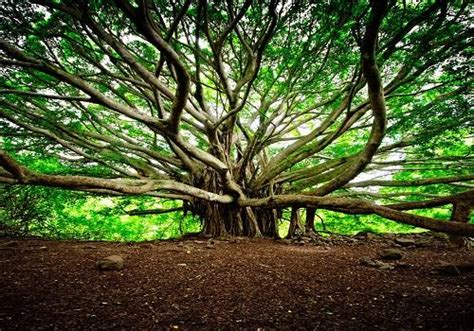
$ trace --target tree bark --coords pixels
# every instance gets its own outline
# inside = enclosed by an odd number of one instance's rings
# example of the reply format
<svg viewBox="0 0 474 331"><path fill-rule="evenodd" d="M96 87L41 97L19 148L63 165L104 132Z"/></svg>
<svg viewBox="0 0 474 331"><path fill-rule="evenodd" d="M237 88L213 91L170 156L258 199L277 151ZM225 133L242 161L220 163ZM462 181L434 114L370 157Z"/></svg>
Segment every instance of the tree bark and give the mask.
<svg viewBox="0 0 474 331"><path fill-rule="evenodd" d="M255 208L254 210L257 218L258 224L262 234L262 236L272 238L278 239L280 238L278 230L278 215L277 210L271 209Z"/></svg>
<svg viewBox="0 0 474 331"><path fill-rule="evenodd" d="M451 216L451 222L455 222L468 223L469 221L471 210L471 204L467 202L463 201L459 201L453 204L453 208ZM454 246L460 247L464 247L468 245L468 241L466 236L449 234L449 239L450 243Z"/></svg>
<svg viewBox="0 0 474 331"><path fill-rule="evenodd" d="M226 229L224 218L224 211L222 210L222 206L214 203L208 203L204 202L200 207L201 218L203 219L203 226L201 234L204 236L217 237L225 237L228 233ZM232 229L235 231L235 228Z"/></svg>
<svg viewBox="0 0 474 331"><path fill-rule="evenodd" d="M469 220L471 212L471 205L467 202L457 202L453 204L453 209L451 217L451 221L456 222L460 222L467 223Z"/></svg>
<svg viewBox="0 0 474 331"><path fill-rule="evenodd" d="M287 236L286 238L289 239L300 237L304 234L304 228L301 223L300 214L299 209L296 207L292 207L291 211L290 224Z"/></svg>
<svg viewBox="0 0 474 331"><path fill-rule="evenodd" d="M307 208L306 211L306 215L305 232L307 235L316 232L314 224L316 208Z"/></svg>

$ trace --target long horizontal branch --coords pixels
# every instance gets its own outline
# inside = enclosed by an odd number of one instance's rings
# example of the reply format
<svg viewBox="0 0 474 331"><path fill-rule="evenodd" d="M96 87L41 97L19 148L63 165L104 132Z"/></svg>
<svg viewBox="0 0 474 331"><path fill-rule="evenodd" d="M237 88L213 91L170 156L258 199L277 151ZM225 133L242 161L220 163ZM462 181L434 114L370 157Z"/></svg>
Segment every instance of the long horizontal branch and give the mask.
<svg viewBox="0 0 474 331"><path fill-rule="evenodd" d="M231 203L234 199L229 195L221 195L203 190L189 185L170 180L133 180L119 178L115 179L107 179L82 176L54 175L41 174L34 172L19 164L5 152L0 149L0 166L10 173L12 177L0 177L0 182L4 182L10 184L25 184L58 187L70 189L92 189L113 191L118 193L135 195L146 194L155 191L163 190L182 193L206 200L221 203Z"/></svg>
<svg viewBox="0 0 474 331"><path fill-rule="evenodd" d="M436 198L429 200L408 202L393 204L385 206L392 209L401 210L409 210L427 208L431 208L441 206L448 204L453 204L461 202L463 203L467 203L472 206L474 206L474 190L470 190L465 192L449 196Z"/></svg>
<svg viewBox="0 0 474 331"><path fill-rule="evenodd" d="M77 101L90 102L93 100L89 97L74 96L58 95L46 93L43 93L31 91L18 90L8 89L0 89L0 94L11 94L24 95L36 97L40 97L50 99L54 99L72 101Z"/></svg>
<svg viewBox="0 0 474 331"><path fill-rule="evenodd" d="M184 210L183 209L182 207L176 207L178 208L162 209L158 209L138 210L134 210L127 212L127 215L134 216L154 215L164 214L169 213L180 211Z"/></svg>
<svg viewBox="0 0 474 331"><path fill-rule="evenodd" d="M361 187L384 186L391 186L395 187L404 186L420 186L438 184L450 184L448 183L467 181L474 180L474 174L470 174L468 175L464 175L447 177L443 177L422 179L402 181L394 180L370 180L352 183L345 185L346 188L353 187Z"/></svg>
<svg viewBox="0 0 474 331"><path fill-rule="evenodd" d="M454 222L447 222L428 217L411 214L390 208L386 206L381 206L365 200L359 199L320 197L297 195L277 195L272 197L257 199L239 199L239 206L266 208L281 208L293 206L302 207L310 207L342 212L350 214L375 214L394 221L419 227L425 228L430 230L444 232L457 235L470 236L474 236L474 224Z"/></svg>

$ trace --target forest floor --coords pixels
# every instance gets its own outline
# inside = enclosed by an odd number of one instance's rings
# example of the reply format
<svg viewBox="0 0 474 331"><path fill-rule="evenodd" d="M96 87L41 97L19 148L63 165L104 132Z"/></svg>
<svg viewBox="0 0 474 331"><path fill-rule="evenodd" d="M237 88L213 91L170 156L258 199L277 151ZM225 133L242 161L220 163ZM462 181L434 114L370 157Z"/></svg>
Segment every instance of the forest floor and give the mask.
<svg viewBox="0 0 474 331"><path fill-rule="evenodd" d="M295 330L302 329L395 329L400 330L427 329L472 330L474 326L474 271L455 266L474 260L473 248L453 248L441 237L422 235L403 237L369 235L352 238L334 238L314 243L290 241L230 239L209 241L197 239L130 244L118 243L0 239L0 330L140 329L245 329L256 330L279 329ZM124 269L112 271L98 271L95 261L112 254L123 256ZM378 256L387 248L400 249L402 259L383 262ZM437 269L443 263L451 268Z"/></svg>

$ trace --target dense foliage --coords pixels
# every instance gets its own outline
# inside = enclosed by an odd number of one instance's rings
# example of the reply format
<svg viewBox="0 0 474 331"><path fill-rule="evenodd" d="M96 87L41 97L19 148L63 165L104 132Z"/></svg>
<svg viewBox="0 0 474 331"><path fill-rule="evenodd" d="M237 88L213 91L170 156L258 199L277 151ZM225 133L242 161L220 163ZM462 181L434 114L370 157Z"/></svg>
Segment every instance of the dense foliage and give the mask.
<svg viewBox="0 0 474 331"><path fill-rule="evenodd" d="M474 226L468 223L474 199L472 116L472 12L467 1L286 1L272 0L262 1L58 0L5 0L0 11L0 183L64 188L101 195L95 198L44 188L4 188L6 221L23 220L15 231L24 233L28 223L40 224L45 211L51 210L48 222L62 222L59 236L82 235L79 229L92 219L97 225L86 236L126 239L155 236L152 231L174 235L183 230L183 218L187 229L209 235L279 236L278 227L289 213L289 236L299 229L313 232L316 216L333 215L327 219L372 223L375 216L438 231L474 236ZM39 203L32 214L22 215L20 195ZM141 212L151 208L159 211L142 224L137 216L124 216L119 213ZM75 208L58 208L63 198ZM50 207L44 207L44 196L50 194ZM299 215L306 215L306 228L299 222ZM96 207L104 201L111 201L109 208ZM168 223L173 233L163 232ZM124 196L111 200L104 196ZM410 210L432 209L415 213ZM103 235L106 227L114 229Z"/></svg>
<svg viewBox="0 0 474 331"><path fill-rule="evenodd" d="M190 232L198 232L200 228L200 221L191 215L184 217L180 211L159 215L133 216L133 212L144 208L149 209L153 207L170 208L175 206L176 202L172 201L162 202L157 204L156 199L142 198L136 199L99 197L80 195L74 192L51 188L33 187L17 187L1 186L0 194L4 202L0 207L0 235L11 236L36 236L57 239L110 240L117 241L136 241L175 238Z"/></svg>

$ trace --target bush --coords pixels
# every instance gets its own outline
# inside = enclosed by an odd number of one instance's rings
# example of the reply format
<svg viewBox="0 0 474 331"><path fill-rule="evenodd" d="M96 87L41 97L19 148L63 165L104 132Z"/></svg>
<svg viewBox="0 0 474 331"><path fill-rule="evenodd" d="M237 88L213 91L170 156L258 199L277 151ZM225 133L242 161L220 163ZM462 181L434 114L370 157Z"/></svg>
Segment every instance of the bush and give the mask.
<svg viewBox="0 0 474 331"><path fill-rule="evenodd" d="M51 189L27 186L0 186L0 236L25 236L30 235L33 229L39 230L45 227L48 219L52 216L53 211L47 203L50 198Z"/></svg>

